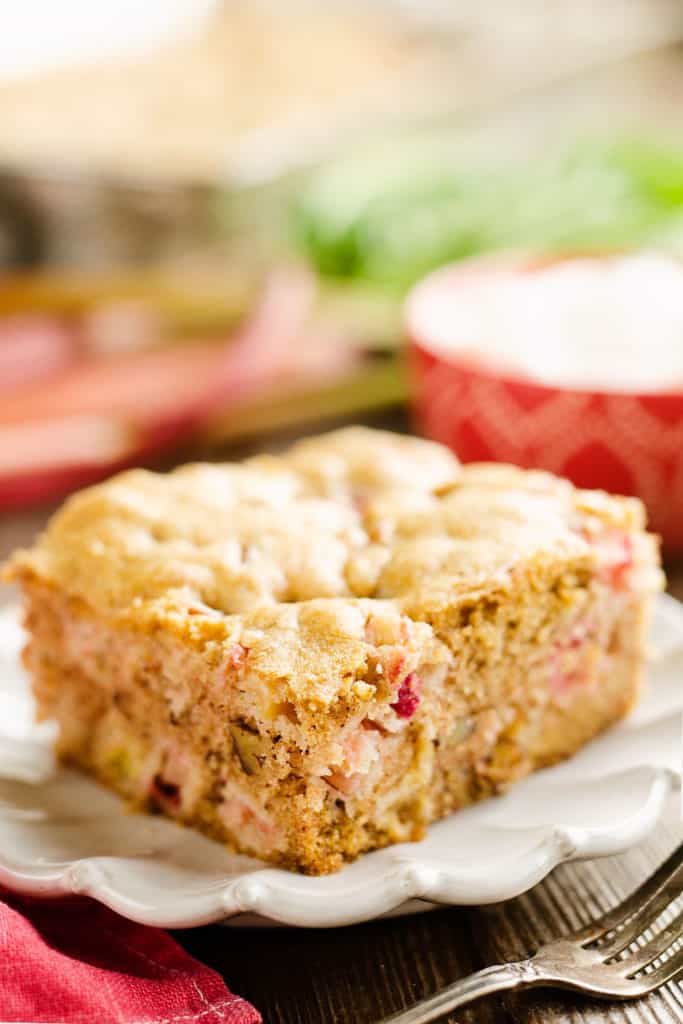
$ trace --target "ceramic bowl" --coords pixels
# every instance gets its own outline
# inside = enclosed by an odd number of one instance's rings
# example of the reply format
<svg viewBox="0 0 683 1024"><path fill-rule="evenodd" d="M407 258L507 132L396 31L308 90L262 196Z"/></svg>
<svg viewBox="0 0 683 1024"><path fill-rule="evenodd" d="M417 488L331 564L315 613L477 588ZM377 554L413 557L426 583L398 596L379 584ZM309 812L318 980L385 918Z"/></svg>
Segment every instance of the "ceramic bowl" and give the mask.
<svg viewBox="0 0 683 1024"><path fill-rule="evenodd" d="M437 343L431 311L435 302L457 315L458 302L475 275L488 274L493 289L501 269L510 269L510 258L471 261L446 267L426 277L408 296L405 313L410 355L413 410L419 432L452 448L463 462L492 460L548 470L586 488L602 488L615 493L640 496L648 508L651 527L660 534L667 552L683 553L683 389L647 392L552 386L482 361L470 350L447 351ZM515 268L531 274L546 263L537 258L515 257Z"/></svg>

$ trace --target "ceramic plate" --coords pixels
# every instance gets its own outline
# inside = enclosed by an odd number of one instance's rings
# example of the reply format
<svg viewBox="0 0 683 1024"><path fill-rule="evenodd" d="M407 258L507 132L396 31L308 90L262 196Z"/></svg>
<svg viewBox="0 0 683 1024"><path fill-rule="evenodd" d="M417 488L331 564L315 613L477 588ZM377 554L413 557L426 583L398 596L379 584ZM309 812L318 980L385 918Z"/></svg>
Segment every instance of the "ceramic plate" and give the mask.
<svg viewBox="0 0 683 1024"><path fill-rule="evenodd" d="M645 698L632 717L565 763L532 776L504 797L492 799L434 825L423 842L404 844L367 855L336 874L316 879L262 866L258 861L226 852L220 845L160 818L127 814L119 800L95 783L71 771L55 770L50 753L51 727L32 725L32 703L18 658L22 637L16 607L3 610L0 620L0 882L14 889L43 894L86 893L133 920L163 926L189 926L230 918L235 923L264 919L299 926L331 927L367 920L384 914L425 909L436 904L478 904L508 899L530 888L563 860L614 854L642 839L655 827L672 795L680 786L683 684L683 606L664 596L657 603L652 640L654 654Z"/></svg>

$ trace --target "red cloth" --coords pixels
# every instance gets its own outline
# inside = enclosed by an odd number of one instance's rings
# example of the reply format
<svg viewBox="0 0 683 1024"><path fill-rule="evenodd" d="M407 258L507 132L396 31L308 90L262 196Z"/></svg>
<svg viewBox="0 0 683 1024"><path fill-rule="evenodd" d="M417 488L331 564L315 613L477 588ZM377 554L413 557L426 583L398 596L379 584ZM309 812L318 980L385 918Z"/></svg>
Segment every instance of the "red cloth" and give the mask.
<svg viewBox="0 0 683 1024"><path fill-rule="evenodd" d="M247 1002L230 992L216 972L193 959L165 932L129 922L99 904L84 898L40 900L3 893L4 902L0 902L0 1021L39 1024L219 1024L259 1024L261 1015Z"/></svg>

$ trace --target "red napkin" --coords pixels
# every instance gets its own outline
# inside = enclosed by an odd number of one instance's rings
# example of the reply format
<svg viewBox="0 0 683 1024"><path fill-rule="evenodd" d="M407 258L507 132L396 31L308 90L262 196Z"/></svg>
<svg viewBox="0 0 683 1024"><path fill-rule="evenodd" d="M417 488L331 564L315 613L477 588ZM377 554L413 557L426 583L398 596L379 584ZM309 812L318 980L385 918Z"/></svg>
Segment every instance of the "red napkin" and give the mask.
<svg viewBox="0 0 683 1024"><path fill-rule="evenodd" d="M0 1019L3 1023L20 1021L35 1024L216 1024L258 1024L262 1019L257 1010L240 997L232 994L216 972L193 959L164 931L129 922L99 904L81 897L58 900L40 900L3 893L4 902L0 902Z"/></svg>

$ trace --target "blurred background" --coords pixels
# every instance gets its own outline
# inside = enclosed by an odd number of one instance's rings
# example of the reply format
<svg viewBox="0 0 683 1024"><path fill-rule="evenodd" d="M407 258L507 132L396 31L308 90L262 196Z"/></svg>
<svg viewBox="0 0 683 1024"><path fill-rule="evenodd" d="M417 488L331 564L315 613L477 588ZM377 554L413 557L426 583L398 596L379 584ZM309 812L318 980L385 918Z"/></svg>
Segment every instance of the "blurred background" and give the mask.
<svg viewBox="0 0 683 1024"><path fill-rule="evenodd" d="M63 494L130 464L166 468L192 458L228 458L349 420L440 434L416 397L419 382L407 349L402 303L413 285L437 266L513 249L546 256L642 249L683 256L683 5L677 0L494 0L475 5L463 0L167 0L40 3L1 1L3 31L0 35L0 556L31 537ZM655 522L674 552L683 542L683 382L674 373L654 388L666 394L667 460L659 485L680 490L680 508L662 513L648 468ZM589 483L641 493L641 478L596 456L590 464Z"/></svg>

